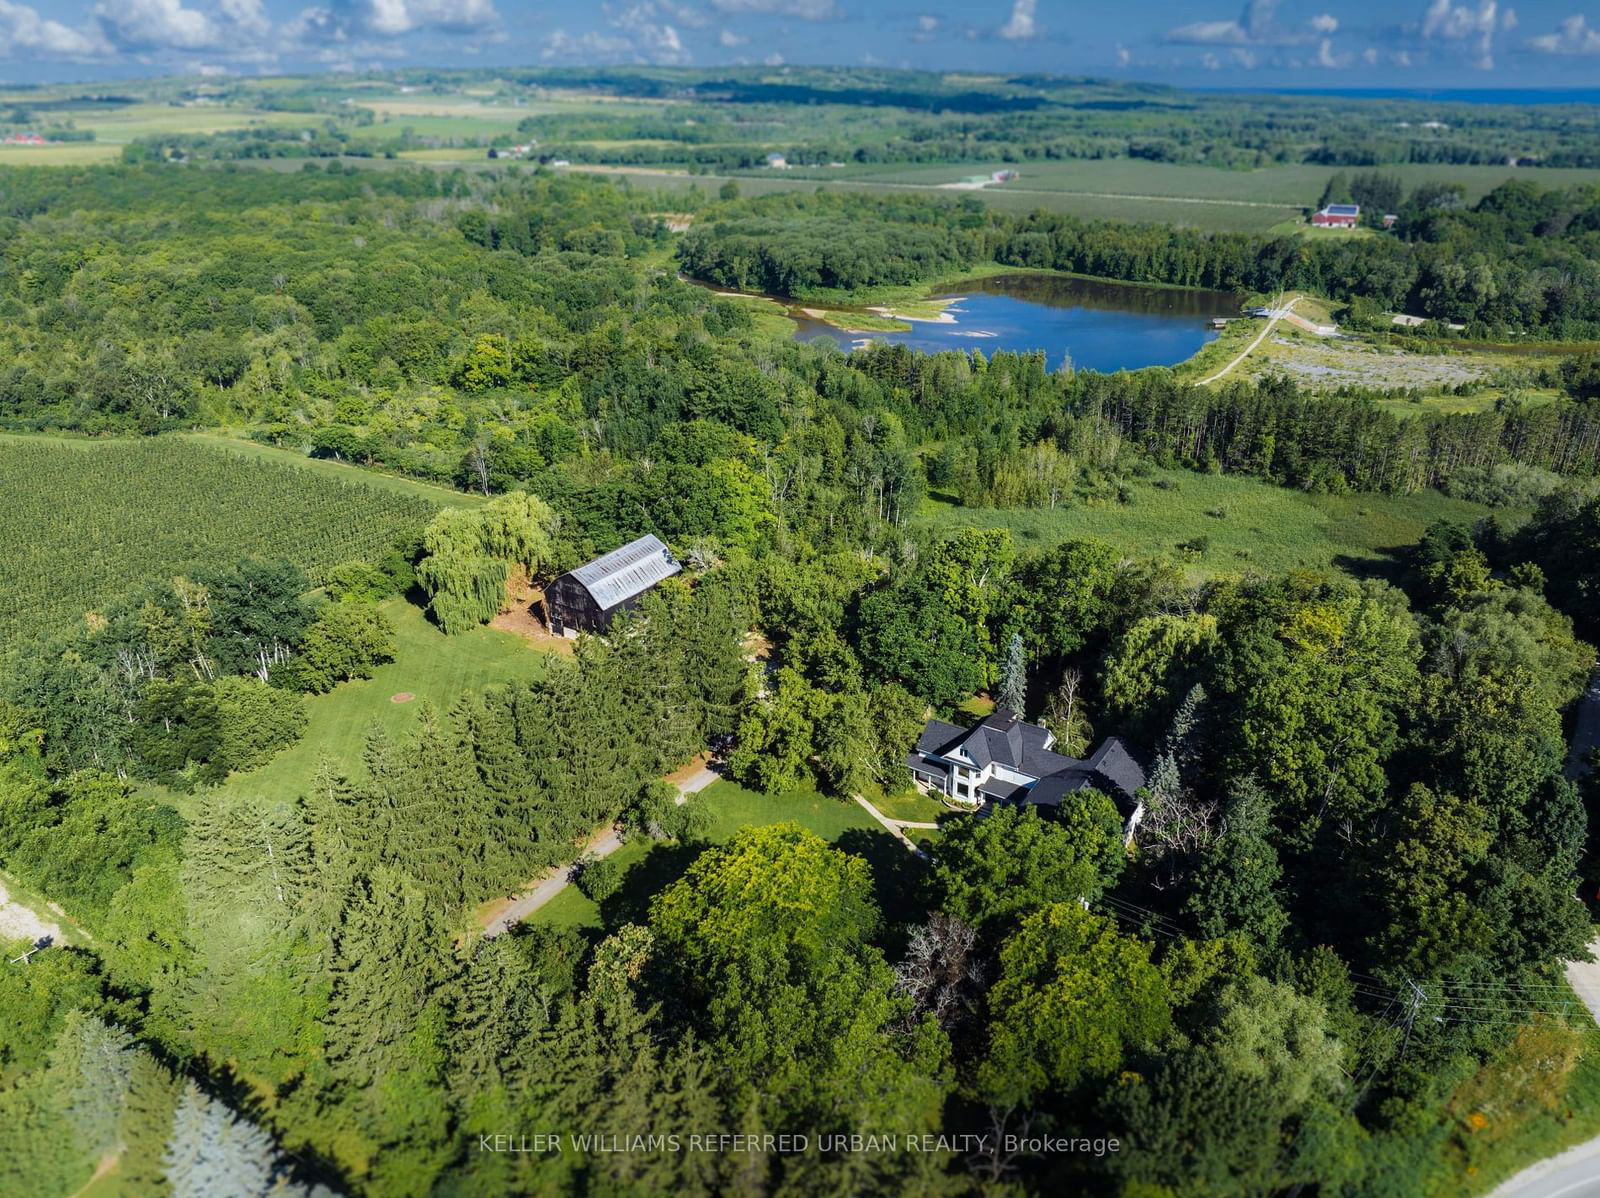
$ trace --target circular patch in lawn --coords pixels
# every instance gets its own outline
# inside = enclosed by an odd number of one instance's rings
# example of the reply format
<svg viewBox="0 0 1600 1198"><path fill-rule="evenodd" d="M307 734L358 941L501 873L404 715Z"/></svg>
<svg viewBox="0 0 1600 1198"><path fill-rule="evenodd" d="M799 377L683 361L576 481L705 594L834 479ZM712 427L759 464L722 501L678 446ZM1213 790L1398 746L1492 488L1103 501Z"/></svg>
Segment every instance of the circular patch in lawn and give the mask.
<svg viewBox="0 0 1600 1198"><path fill-rule="evenodd" d="M396 703L406 703L414 700L414 695L410 692L398 692L391 697L391 702Z"/></svg>

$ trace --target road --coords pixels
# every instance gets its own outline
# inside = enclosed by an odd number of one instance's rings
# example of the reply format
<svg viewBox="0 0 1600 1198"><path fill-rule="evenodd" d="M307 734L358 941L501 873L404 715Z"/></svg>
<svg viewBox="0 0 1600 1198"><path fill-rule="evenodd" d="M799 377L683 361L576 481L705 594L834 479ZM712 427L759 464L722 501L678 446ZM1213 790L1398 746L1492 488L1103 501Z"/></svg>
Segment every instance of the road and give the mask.
<svg viewBox="0 0 1600 1198"><path fill-rule="evenodd" d="M1207 385L1223 378L1242 362L1260 345L1276 326L1280 320L1289 315L1296 301L1291 299L1283 308L1275 310L1258 336L1242 352L1219 371L1201 381L1200 385Z"/></svg>
<svg viewBox="0 0 1600 1198"><path fill-rule="evenodd" d="M485 938L501 935L542 907L573 882L572 866L562 866L554 869L522 893L487 924L484 932ZM588 841L580 855L598 858L609 856L621 848L623 843L614 827L599 831ZM703 766L677 784L679 792L677 800L680 805L687 801L687 797L708 787L719 779L720 775L710 768Z"/></svg>
<svg viewBox="0 0 1600 1198"><path fill-rule="evenodd" d="M1488 1198L1600 1198L1600 1138L1595 1138L1532 1166L1497 1187ZM1566 769L1567 777L1575 780L1588 772L1588 753L1600 745L1600 666L1596 667L1581 701ZM1568 963L1565 974L1570 986L1596 1019L1600 1023L1600 936L1589 945L1594 961Z"/></svg>
<svg viewBox="0 0 1600 1198"><path fill-rule="evenodd" d="M1526 1169L1500 1185L1486 1198L1600 1198L1600 1137L1586 1142Z"/></svg>

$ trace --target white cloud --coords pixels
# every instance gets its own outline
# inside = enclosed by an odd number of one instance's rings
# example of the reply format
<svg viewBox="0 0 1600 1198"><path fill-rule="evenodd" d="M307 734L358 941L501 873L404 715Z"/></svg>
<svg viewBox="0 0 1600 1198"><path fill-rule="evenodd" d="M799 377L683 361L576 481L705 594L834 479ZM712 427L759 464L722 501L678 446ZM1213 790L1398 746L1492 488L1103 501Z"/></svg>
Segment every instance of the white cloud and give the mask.
<svg viewBox="0 0 1600 1198"><path fill-rule="evenodd" d="M719 34L718 40L720 45L726 48L734 48L747 44L749 40L748 36L741 35L729 29L722 29Z"/></svg>
<svg viewBox="0 0 1600 1198"><path fill-rule="evenodd" d="M1600 55L1600 30L1588 26L1584 15L1576 14L1561 21L1557 32L1528 38L1527 44L1529 48L1544 54L1575 56Z"/></svg>
<svg viewBox="0 0 1600 1198"><path fill-rule="evenodd" d="M19 52L53 58L83 60L101 56L110 52L111 48L97 30L73 28L58 21L41 17L35 8L0 0L0 56L12 57Z"/></svg>
<svg viewBox="0 0 1600 1198"><path fill-rule="evenodd" d="M1334 52L1330 38L1323 38L1318 44L1315 62L1317 66L1327 69L1342 69L1348 67L1353 60L1351 54L1338 54Z"/></svg>
<svg viewBox="0 0 1600 1198"><path fill-rule="evenodd" d="M492 0L362 0L356 7L357 23L374 34L394 36L422 29L434 29L446 31L463 31L483 29L498 22L498 16Z"/></svg>
<svg viewBox="0 0 1600 1198"><path fill-rule="evenodd" d="M833 20L841 14L834 0L711 0L711 7L723 13L754 13L791 16L810 21Z"/></svg>
<svg viewBox="0 0 1600 1198"><path fill-rule="evenodd" d="M181 0L103 0L91 10L106 39L118 47L133 49L207 49L218 45L222 38L221 27L203 12L182 7Z"/></svg>
<svg viewBox="0 0 1600 1198"><path fill-rule="evenodd" d="M941 23L940 18L935 15L924 14L918 16L916 24L919 32L926 33L931 33L937 30Z"/></svg>
<svg viewBox="0 0 1600 1198"><path fill-rule="evenodd" d="M1119 67L1125 67L1129 65L1131 61L1131 52L1123 45L1119 43L1115 48L1115 56L1116 62Z"/></svg>
<svg viewBox="0 0 1600 1198"><path fill-rule="evenodd" d="M783 66L785 62L784 55L775 51L768 54L763 60L764 65L771 67Z"/></svg>
<svg viewBox="0 0 1600 1198"><path fill-rule="evenodd" d="M257 37L263 37L271 30L271 23L263 9L262 0L221 0L219 7L223 17L240 32Z"/></svg>
<svg viewBox="0 0 1600 1198"><path fill-rule="evenodd" d="M1337 18L1331 14L1320 14L1312 17L1309 22L1309 27L1318 34L1328 35L1336 32L1340 26Z"/></svg>
<svg viewBox="0 0 1600 1198"><path fill-rule="evenodd" d="M1028 40L1036 35L1036 19L1037 0L1014 0L1012 11L1007 22L997 30L997 35L1004 40Z"/></svg>
<svg viewBox="0 0 1600 1198"><path fill-rule="evenodd" d="M1297 38L1281 27L1276 20L1277 0L1248 0L1239 18L1235 20L1215 20L1194 22L1168 31L1164 40L1176 44L1215 45L1239 44L1276 45L1308 40L1303 35Z"/></svg>
<svg viewBox="0 0 1600 1198"><path fill-rule="evenodd" d="M1421 33L1423 40L1447 43L1461 43L1467 48L1473 65L1484 70L1492 70L1494 65L1493 48L1494 35L1499 24L1497 0L1481 0L1476 9L1463 5L1453 5L1450 0L1432 0L1423 18ZM1510 19L1515 23L1515 15L1511 12Z"/></svg>
<svg viewBox="0 0 1600 1198"><path fill-rule="evenodd" d="M1379 62L1380 54L1377 48L1369 46L1363 50L1361 56L1364 63L1369 66L1374 66Z"/></svg>

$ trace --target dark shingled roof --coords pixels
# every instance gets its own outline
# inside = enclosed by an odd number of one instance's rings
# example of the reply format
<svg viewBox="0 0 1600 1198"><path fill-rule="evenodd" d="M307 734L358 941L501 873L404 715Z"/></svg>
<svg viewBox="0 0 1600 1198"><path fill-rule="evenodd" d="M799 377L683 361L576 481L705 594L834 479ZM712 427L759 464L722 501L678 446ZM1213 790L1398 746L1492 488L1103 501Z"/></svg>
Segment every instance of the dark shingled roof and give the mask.
<svg viewBox="0 0 1600 1198"><path fill-rule="evenodd" d="M953 757L959 749L980 768L994 763L1039 780L1030 789L995 777L981 786L981 794L992 800L1022 800L1035 805L1057 805L1069 794L1090 786L1131 804L1135 792L1145 785L1145 772L1121 739L1113 737L1104 741L1086 761L1053 752L1046 748L1047 730L1018 720L1011 712L1001 709L970 730L938 720L928 721L906 766L941 780L949 775L944 766L925 757Z"/></svg>

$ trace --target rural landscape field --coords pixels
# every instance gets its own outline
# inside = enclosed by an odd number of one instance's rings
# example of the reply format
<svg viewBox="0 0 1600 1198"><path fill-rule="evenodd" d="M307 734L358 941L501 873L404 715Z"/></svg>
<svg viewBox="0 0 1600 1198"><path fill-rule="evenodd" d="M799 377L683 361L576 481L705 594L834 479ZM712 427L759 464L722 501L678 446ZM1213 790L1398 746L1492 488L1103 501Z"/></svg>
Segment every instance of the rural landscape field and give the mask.
<svg viewBox="0 0 1600 1198"><path fill-rule="evenodd" d="M0 1194L47 1198L800 1195L1170 1198L1553 1198L1600 1192L1600 436L1600 95L1558 88L1594 54L1582 17L1440 5L1362 49L1386 13L1099 11L1033 2L908 14L875 3L647 2L553 15L535 4L401 0L289 12L276 3L0 6L0 528ZM1306 90L1307 62L1367 84ZM1526 88L1478 87L1494 55Z"/></svg>

